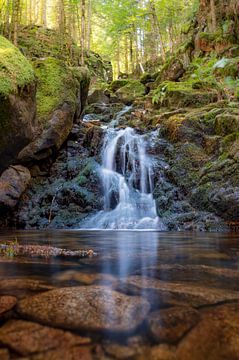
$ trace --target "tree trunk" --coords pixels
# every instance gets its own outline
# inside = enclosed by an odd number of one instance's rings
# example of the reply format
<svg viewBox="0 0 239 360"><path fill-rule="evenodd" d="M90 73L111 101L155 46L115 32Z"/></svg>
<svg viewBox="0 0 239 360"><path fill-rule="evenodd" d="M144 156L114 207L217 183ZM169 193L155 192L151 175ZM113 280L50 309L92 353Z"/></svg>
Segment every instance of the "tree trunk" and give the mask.
<svg viewBox="0 0 239 360"><path fill-rule="evenodd" d="M85 0L81 0L81 62L83 66L84 64L84 60L85 42Z"/></svg>
<svg viewBox="0 0 239 360"><path fill-rule="evenodd" d="M214 0L210 0L211 15L212 25L212 31L215 32L216 32L217 28L217 25L216 14L215 1Z"/></svg>
<svg viewBox="0 0 239 360"><path fill-rule="evenodd" d="M87 18L87 49L89 52L91 45L91 19L92 7L91 0L88 0Z"/></svg>
<svg viewBox="0 0 239 360"><path fill-rule="evenodd" d="M163 42L162 36L160 30L158 18L156 12L155 4L154 0L149 0L150 11L151 11L152 16L153 20L154 32L155 33L157 38L159 42L161 54L163 61L167 60L166 59L166 55Z"/></svg>

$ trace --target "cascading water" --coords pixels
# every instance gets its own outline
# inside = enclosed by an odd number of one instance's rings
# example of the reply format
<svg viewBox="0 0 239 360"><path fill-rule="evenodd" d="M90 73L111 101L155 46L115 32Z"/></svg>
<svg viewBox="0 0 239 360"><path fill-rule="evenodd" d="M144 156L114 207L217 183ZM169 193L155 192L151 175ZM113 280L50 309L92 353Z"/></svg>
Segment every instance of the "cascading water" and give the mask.
<svg viewBox="0 0 239 360"><path fill-rule="evenodd" d="M111 122L110 127L107 128L102 152L102 159L101 174L104 196L104 209L84 221L81 227L89 229L154 229L163 230L164 226L158 217L156 211L156 205L153 196L154 181L153 180L153 165L154 159L147 154L146 149L147 143L145 139L145 135L137 134L135 130L129 127L122 129L114 128L117 124L120 118L128 109L126 108Z"/></svg>

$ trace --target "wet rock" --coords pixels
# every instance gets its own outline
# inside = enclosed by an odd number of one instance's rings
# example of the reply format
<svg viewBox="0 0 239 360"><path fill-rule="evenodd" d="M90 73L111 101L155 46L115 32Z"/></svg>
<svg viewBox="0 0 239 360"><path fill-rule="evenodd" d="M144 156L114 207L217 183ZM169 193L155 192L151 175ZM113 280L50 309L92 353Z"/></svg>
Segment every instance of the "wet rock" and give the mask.
<svg viewBox="0 0 239 360"><path fill-rule="evenodd" d="M20 278L10 278L8 279L0 280L0 294L3 295L10 295L15 296L18 298L22 298L26 296L26 295L30 295L37 292L41 292L49 290L54 288L54 287L43 282L43 281Z"/></svg>
<svg viewBox="0 0 239 360"><path fill-rule="evenodd" d="M90 127L85 136L83 140L83 146L88 148L90 151L90 155L93 156L99 154L103 140L103 133L104 133L102 128L98 126L93 126L91 127Z"/></svg>
<svg viewBox="0 0 239 360"><path fill-rule="evenodd" d="M147 273L149 277L155 277L161 280L172 282L173 281L191 282L205 284L214 286L220 288L230 288L233 290L239 290L239 272L236 270L224 268L219 268L210 266L202 265L192 265L170 264L160 264L160 265L153 267L144 268L140 271L143 273ZM198 250L195 255L200 258L201 254L204 257ZM223 258L224 254L216 254L218 258ZM208 253L207 256L216 256L212 253ZM229 260L228 256L226 256L225 260Z"/></svg>
<svg viewBox="0 0 239 360"><path fill-rule="evenodd" d="M87 99L88 104L99 103L108 104L110 100L111 99L107 96L105 94L103 90L96 89L91 93L89 95Z"/></svg>
<svg viewBox="0 0 239 360"><path fill-rule="evenodd" d="M235 221L239 220L239 187L230 187L224 188L224 187L217 190L212 194L210 199L214 207L216 212L225 219L228 220Z"/></svg>
<svg viewBox="0 0 239 360"><path fill-rule="evenodd" d="M104 351L105 349L106 354L113 356L113 358L120 359L130 359L136 355L137 355L137 351L135 348L124 345L122 345L115 343L109 343L104 346Z"/></svg>
<svg viewBox="0 0 239 360"><path fill-rule="evenodd" d="M85 285L99 284L102 285L116 285L118 281L115 277L109 274L88 273L85 273L77 271L71 270L67 270L69 271L62 272L56 275L55 278L58 281L63 282L67 282L71 281L78 282Z"/></svg>
<svg viewBox="0 0 239 360"><path fill-rule="evenodd" d="M147 320L150 331L155 341L160 342L167 342L172 343L176 342L189 330L199 321L199 312L193 308L187 307L172 307L172 308L156 311L150 314Z"/></svg>
<svg viewBox="0 0 239 360"><path fill-rule="evenodd" d="M73 121L74 109L69 105L66 102L62 107L54 112L52 117L48 124L48 128L42 132L42 133L36 140L32 142L23 149L18 155L18 160L22 163L27 164L32 163L43 160L55 154L56 151L60 149L61 146L67 138L71 130L73 125Z"/></svg>
<svg viewBox="0 0 239 360"><path fill-rule="evenodd" d="M0 316L6 312L10 310L15 306L17 302L17 298L13 296L0 296Z"/></svg>
<svg viewBox="0 0 239 360"><path fill-rule="evenodd" d="M23 193L26 189L30 181L31 177L30 173L28 169L20 165L15 165L17 166L12 166L3 172L0 178L0 209L1 211L14 208Z"/></svg>
<svg viewBox="0 0 239 360"><path fill-rule="evenodd" d="M96 358L94 357L93 356L92 351L92 347L90 346L73 346L75 347L66 348L62 348L34 355L31 358L31 360L58 360L62 359L67 360L92 360Z"/></svg>
<svg viewBox="0 0 239 360"><path fill-rule="evenodd" d="M80 287L74 287L58 289L54 290L25 299L20 302L17 309L21 315L44 323L69 329L95 330L104 330L121 332L133 330L142 323L149 310L150 306L147 300L136 297L131 297L115 291L103 286L84 286Z"/></svg>
<svg viewBox="0 0 239 360"><path fill-rule="evenodd" d="M156 301L164 304L183 305L187 304L193 307L198 307L211 304L216 304L225 301L239 300L239 292L206 287L188 283L180 283L166 282L149 278L143 278L139 276L130 276L119 286L122 290L127 291L133 294L142 294L152 301Z"/></svg>
<svg viewBox="0 0 239 360"><path fill-rule="evenodd" d="M88 344L92 341L88 338L81 337L65 331L44 326L31 322L20 320L10 320L0 328L0 342L5 345L9 347L19 354L27 356L28 355L49 350L63 348L68 348L72 346L79 345L84 345Z"/></svg>
<svg viewBox="0 0 239 360"><path fill-rule="evenodd" d="M175 355L175 349L165 344L161 344L161 345L150 347L152 348L146 348L142 354L135 359L138 360L146 360L144 359L153 360L177 360L176 356Z"/></svg>
<svg viewBox="0 0 239 360"><path fill-rule="evenodd" d="M176 353L178 360L200 360L204 359L213 360L215 359L220 360L227 360L238 359L239 349L239 303L234 304L228 304L207 310L202 313L202 319L198 324L181 342Z"/></svg>
<svg viewBox="0 0 239 360"><path fill-rule="evenodd" d="M0 349L0 359L3 360L9 360L10 358L10 354L8 349Z"/></svg>

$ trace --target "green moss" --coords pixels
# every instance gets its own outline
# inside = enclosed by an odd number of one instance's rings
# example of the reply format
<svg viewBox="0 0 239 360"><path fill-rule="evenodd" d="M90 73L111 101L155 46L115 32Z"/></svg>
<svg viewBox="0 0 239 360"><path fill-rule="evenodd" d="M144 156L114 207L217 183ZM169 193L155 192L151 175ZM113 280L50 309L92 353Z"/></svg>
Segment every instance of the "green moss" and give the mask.
<svg viewBox="0 0 239 360"><path fill-rule="evenodd" d="M196 107L209 104L211 102L215 102L217 99L217 91L211 88L205 83L204 88L201 83L199 90L198 87L194 90L194 85L196 82L192 80L181 82L174 82L166 81L162 83L159 87L152 92L152 100L154 104L160 104L167 107L181 107L194 106ZM207 89L209 91L204 91Z"/></svg>
<svg viewBox="0 0 239 360"><path fill-rule="evenodd" d="M0 95L5 97L12 93L17 92L19 87L21 88L32 82L34 79L34 72L32 66L16 47L12 44L6 39L0 35Z"/></svg>
<svg viewBox="0 0 239 360"><path fill-rule="evenodd" d="M110 85L110 90L114 92L115 92L119 89L125 86L125 84L126 86L129 80L125 80L127 79L123 80L114 80Z"/></svg>
<svg viewBox="0 0 239 360"><path fill-rule="evenodd" d="M73 107L76 102L76 91L79 79L81 78L81 72L77 73L77 69L71 69L61 61L50 57L49 58L42 60L34 62L35 71L38 79L38 89L36 98L37 100L37 114L38 118L42 121L46 120L48 116L58 107L62 104L63 101L72 104Z"/></svg>
<svg viewBox="0 0 239 360"><path fill-rule="evenodd" d="M116 93L119 98L123 101L127 102L131 102L135 100L138 97L144 96L145 94L145 87L140 81L136 80L128 80L127 84L119 89Z"/></svg>

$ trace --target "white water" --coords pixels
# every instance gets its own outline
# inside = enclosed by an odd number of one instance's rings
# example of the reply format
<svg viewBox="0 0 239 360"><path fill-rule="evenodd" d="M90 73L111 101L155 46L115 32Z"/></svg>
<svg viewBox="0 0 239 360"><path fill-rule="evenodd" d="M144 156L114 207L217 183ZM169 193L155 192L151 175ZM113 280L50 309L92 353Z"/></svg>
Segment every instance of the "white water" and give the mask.
<svg viewBox="0 0 239 360"><path fill-rule="evenodd" d="M124 129L113 128L118 122L123 114L129 110L126 108L111 122L110 127L107 128L102 152L102 160L101 173L104 196L104 209L86 219L82 224L82 228L93 229L156 229L161 230L166 229L156 214L156 205L153 196L154 181L153 180L153 158L147 155L146 148L147 143L144 135L137 134L134 129L128 127Z"/></svg>

